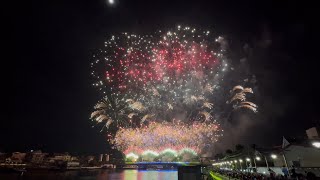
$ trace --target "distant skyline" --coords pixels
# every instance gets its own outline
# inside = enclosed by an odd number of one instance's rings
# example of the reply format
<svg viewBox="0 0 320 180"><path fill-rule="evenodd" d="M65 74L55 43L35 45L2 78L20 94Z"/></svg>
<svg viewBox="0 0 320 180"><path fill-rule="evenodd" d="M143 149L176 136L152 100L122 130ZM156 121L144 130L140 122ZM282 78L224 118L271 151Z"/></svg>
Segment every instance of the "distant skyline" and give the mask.
<svg viewBox="0 0 320 180"><path fill-rule="evenodd" d="M317 59L315 55L317 43L313 34L313 25L316 21L312 4L304 2L288 1L289 2L251 1L228 2L224 1L151 1L143 0L139 1L119 0L117 6L111 7L104 0L88 1L81 0L71 1L39 1L25 2L13 6L13 11L7 9L6 16L13 25L12 35L7 37L10 54L5 62L13 62L13 66L5 66L12 70L12 77L12 97L8 102L8 106L1 111L3 115L0 125L0 151L18 151L42 149L47 152L65 152L94 153L105 152L109 147L103 135L93 128L88 120L94 104L99 98L97 90L92 87L92 79L90 75L90 65L92 51L101 46L107 36L124 31L146 33L161 28L169 28L182 24L210 28L228 36L234 49L240 49L247 42L252 50L252 57L249 62L250 69L257 75L260 96L259 112L264 123L247 130L253 133L247 137L249 142L268 145L281 144L282 135L292 135L305 134L305 130L315 125L319 120L317 113L319 88ZM232 60L238 62L240 58Z"/></svg>

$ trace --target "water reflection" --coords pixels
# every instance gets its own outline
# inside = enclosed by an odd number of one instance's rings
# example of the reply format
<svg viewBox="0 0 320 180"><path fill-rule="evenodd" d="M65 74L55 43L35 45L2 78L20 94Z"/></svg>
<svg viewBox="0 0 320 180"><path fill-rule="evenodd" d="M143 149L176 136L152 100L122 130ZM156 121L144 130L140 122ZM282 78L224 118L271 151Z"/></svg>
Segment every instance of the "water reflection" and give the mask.
<svg viewBox="0 0 320 180"><path fill-rule="evenodd" d="M159 171L153 170L155 171L148 170L150 171L127 170L123 170L125 171L118 171L106 173L101 173L97 175L97 179L100 180L112 179L113 180L176 180L178 179L178 175L177 171Z"/></svg>
<svg viewBox="0 0 320 180"><path fill-rule="evenodd" d="M27 172L22 176L18 174L0 174L0 179L12 180L16 179L25 180L41 180L45 179L52 180L178 180L178 175L177 171L171 170L156 171L148 170L149 171L143 170L92 170L88 171L78 171L56 172L49 171L41 172Z"/></svg>

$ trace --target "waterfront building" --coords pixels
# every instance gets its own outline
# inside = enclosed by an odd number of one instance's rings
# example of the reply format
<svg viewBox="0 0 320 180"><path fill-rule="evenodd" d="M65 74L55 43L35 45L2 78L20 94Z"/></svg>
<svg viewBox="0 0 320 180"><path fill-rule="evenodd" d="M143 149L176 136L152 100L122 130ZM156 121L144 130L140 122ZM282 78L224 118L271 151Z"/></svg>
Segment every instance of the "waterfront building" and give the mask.
<svg viewBox="0 0 320 180"><path fill-rule="evenodd" d="M0 163L5 163L7 156L7 154L5 153L0 153Z"/></svg>
<svg viewBox="0 0 320 180"><path fill-rule="evenodd" d="M40 150L36 151L34 151L30 153L31 158L30 163L35 164L42 164L47 156L48 156L48 153L42 153L42 151Z"/></svg>
<svg viewBox="0 0 320 180"><path fill-rule="evenodd" d="M13 152L10 158L11 163L18 164L20 164L24 162L25 161L26 153L17 152Z"/></svg>
<svg viewBox="0 0 320 180"><path fill-rule="evenodd" d="M70 161L72 157L72 156L68 154L70 153L54 153L52 160L55 161Z"/></svg>

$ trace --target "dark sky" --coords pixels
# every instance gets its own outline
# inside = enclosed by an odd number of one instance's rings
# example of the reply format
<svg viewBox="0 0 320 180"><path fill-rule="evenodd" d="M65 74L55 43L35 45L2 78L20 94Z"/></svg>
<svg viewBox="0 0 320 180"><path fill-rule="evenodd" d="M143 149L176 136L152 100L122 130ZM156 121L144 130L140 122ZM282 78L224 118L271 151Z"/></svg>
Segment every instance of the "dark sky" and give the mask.
<svg viewBox="0 0 320 180"><path fill-rule="evenodd" d="M119 0L117 6L109 7L104 0L54 0L38 1L15 2L5 7L5 17L9 21L7 37L8 43L4 43L8 49L6 62L11 63L7 67L10 73L4 73L4 78L14 79L9 84L10 97L3 97L8 100L7 107L2 108L2 115L0 127L0 150L10 151L15 150L43 149L47 151L91 153L104 151L107 147L102 134L96 129L92 129L88 118L93 106L99 97L97 91L91 86L90 67L90 56L94 49L102 46L106 36L118 31L141 32L153 31L159 28L171 28L179 24L209 28L213 28L221 33L229 36L235 44L249 43L253 47L254 55L250 63L252 71L258 74L260 94L267 102L265 107L260 106L265 121L269 124L268 128L261 127L260 139L253 134L251 141L264 141L268 144L276 144L281 142L281 135L303 134L305 129L314 125L314 121L319 121L317 110L319 97L317 56L314 56L317 45L313 32L313 25L316 21L316 6L303 1L275 1L263 0L258 2L254 1L219 1L213 0L203 1L173 0L169 1L165 0ZM269 39L273 42L266 48L259 43Z"/></svg>

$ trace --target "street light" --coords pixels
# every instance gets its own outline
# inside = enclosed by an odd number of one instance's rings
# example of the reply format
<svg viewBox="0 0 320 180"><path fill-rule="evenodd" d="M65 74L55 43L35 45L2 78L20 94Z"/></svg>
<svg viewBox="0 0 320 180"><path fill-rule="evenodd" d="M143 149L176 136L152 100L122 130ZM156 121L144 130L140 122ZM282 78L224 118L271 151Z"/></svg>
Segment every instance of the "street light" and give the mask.
<svg viewBox="0 0 320 180"><path fill-rule="evenodd" d="M239 161L241 172L243 170L242 165L242 161L243 163L242 159L237 160Z"/></svg>
<svg viewBox="0 0 320 180"><path fill-rule="evenodd" d="M246 168L248 171L248 162L250 162L250 158L247 157L246 160Z"/></svg>
<svg viewBox="0 0 320 180"><path fill-rule="evenodd" d="M320 148L320 142L313 142L312 145L317 148Z"/></svg>
<svg viewBox="0 0 320 180"><path fill-rule="evenodd" d="M278 158L277 157L277 155L273 154L271 154L271 158L274 159Z"/></svg>
<svg viewBox="0 0 320 180"><path fill-rule="evenodd" d="M258 156L257 155L256 160L260 161L262 159Z"/></svg>

